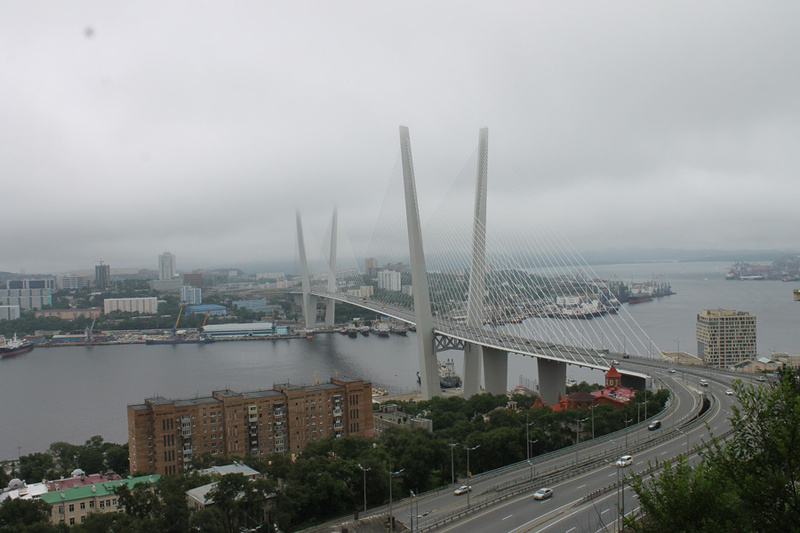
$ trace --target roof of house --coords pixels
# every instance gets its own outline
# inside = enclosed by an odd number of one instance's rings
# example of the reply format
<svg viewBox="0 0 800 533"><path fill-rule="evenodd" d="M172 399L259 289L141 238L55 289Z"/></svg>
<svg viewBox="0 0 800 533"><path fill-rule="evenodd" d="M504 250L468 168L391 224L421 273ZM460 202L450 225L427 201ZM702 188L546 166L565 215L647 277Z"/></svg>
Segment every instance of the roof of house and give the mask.
<svg viewBox="0 0 800 533"><path fill-rule="evenodd" d="M61 502L79 500L93 497L108 496L113 495L113 489L122 484L126 484L131 488L140 483L145 483L149 484L156 481L161 477L158 475L134 477L121 480L98 483L42 494L41 499L46 502L52 505Z"/></svg>

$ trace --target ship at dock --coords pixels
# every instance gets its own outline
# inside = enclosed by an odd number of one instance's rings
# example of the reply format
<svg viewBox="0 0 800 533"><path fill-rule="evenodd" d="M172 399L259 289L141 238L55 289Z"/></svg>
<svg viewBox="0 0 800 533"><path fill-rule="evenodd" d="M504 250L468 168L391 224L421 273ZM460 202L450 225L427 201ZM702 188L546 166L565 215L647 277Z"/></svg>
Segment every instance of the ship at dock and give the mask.
<svg viewBox="0 0 800 533"><path fill-rule="evenodd" d="M0 335L0 357L7 358L26 353L32 351L34 347L33 343L24 339L18 339L15 333L13 338L7 340L4 336Z"/></svg>

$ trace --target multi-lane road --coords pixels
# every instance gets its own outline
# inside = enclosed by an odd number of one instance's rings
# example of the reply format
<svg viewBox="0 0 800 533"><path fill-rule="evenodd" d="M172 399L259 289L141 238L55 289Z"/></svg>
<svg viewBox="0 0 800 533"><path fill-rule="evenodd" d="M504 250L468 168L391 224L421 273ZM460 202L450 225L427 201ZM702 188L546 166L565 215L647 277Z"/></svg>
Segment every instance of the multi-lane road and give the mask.
<svg viewBox="0 0 800 533"><path fill-rule="evenodd" d="M709 432L719 436L729 431L728 415L735 398L724 393L736 376L729 374L709 374L698 369L683 366L671 374L665 364L627 358L620 366L652 375L657 383L670 388L673 392L671 404L665 412L657 415L662 424L660 429L649 431L645 422L631 427L627 430L582 443L577 450L573 447L536 458L532 464L524 462L472 478L468 504L466 495L456 495L449 489L398 502L394 506L395 516L409 526L413 517L415 531L577 533L616 530L623 507L626 514L638 511L638 503L625 480L632 472L642 473L652 466L688 452L691 458L696 457L696 449L710 438ZM540 501L533 499L533 493L543 485L554 489L553 497ZM633 455L633 464L620 469L614 464L619 455ZM698 418L704 398L710 400L708 409ZM707 387L701 385L701 378L709 381Z"/></svg>

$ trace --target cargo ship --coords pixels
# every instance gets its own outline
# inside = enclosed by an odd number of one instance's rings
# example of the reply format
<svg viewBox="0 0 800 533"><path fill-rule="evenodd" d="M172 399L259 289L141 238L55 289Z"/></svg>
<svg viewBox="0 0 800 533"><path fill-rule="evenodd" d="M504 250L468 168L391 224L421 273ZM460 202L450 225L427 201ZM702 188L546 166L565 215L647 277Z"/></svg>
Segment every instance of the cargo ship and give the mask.
<svg viewBox="0 0 800 533"><path fill-rule="evenodd" d="M17 338L16 333L12 339L6 339L4 336L0 335L0 357L7 358L29 352L35 347L32 342L23 339L21 340Z"/></svg>

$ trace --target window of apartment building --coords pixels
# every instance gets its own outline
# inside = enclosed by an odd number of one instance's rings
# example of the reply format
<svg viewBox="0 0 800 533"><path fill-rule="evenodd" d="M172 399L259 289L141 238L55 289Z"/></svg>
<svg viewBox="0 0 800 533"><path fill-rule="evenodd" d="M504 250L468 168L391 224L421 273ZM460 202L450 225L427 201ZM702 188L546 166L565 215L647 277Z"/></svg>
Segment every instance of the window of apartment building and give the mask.
<svg viewBox="0 0 800 533"><path fill-rule="evenodd" d="M99 508L102 509L104 509L105 505L105 502L102 500L100 500L99 504Z"/></svg>
<svg viewBox="0 0 800 533"><path fill-rule="evenodd" d="M74 517L70 517L69 521L70 525L74 525L75 523L75 519Z"/></svg>
<svg viewBox="0 0 800 533"><path fill-rule="evenodd" d="M86 507L86 502L80 502L80 509L85 509Z"/></svg>
<svg viewBox="0 0 800 533"><path fill-rule="evenodd" d="M74 504L69 504L69 512L74 512L75 508Z"/></svg>
<svg viewBox="0 0 800 533"><path fill-rule="evenodd" d="M89 501L89 507L90 509L95 507L95 503L94 500L90 500L92 501Z"/></svg>

